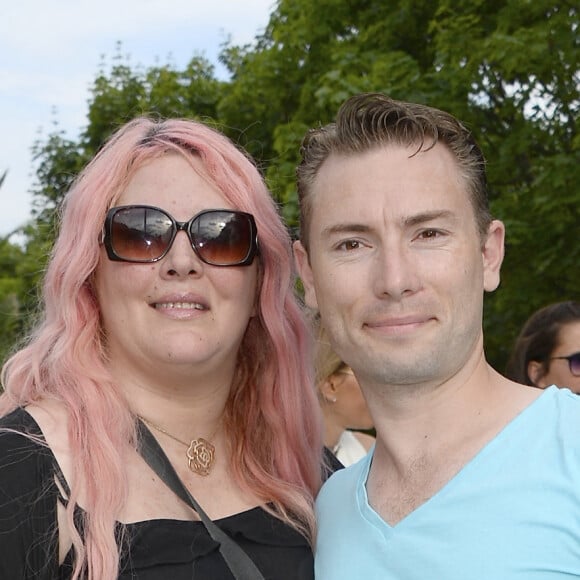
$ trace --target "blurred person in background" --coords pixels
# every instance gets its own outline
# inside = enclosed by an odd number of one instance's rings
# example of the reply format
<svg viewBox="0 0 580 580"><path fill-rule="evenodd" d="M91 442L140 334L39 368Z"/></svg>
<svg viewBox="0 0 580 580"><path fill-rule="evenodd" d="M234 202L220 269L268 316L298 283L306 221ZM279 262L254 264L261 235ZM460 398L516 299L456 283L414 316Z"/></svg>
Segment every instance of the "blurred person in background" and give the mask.
<svg viewBox="0 0 580 580"><path fill-rule="evenodd" d="M543 389L551 385L567 388L580 395L580 301L564 301L545 306L532 314L524 324L516 340L506 368L506 376L515 381Z"/></svg>
<svg viewBox="0 0 580 580"><path fill-rule="evenodd" d="M324 418L324 445L330 449L344 466L351 465L363 457L375 442L374 436L359 431L370 431L373 427L373 421L358 382L349 366L345 364L332 348L326 331L317 319L314 326L317 330L316 353L315 359L316 381L321 406Z"/></svg>

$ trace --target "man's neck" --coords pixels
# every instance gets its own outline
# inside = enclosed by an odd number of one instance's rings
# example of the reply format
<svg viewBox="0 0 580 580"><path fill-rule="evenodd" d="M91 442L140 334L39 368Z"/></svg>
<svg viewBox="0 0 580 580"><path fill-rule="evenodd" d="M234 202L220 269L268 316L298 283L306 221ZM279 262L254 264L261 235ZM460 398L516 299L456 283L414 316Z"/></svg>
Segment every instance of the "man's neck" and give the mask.
<svg viewBox="0 0 580 580"><path fill-rule="evenodd" d="M508 382L484 362L461 383L458 377L432 388L422 385L405 393L399 386L391 389L386 385L377 397L372 389L366 393L377 429L377 443L367 485L369 500L374 509L390 524L395 524L424 503L441 489L492 439L518 414L538 396L538 391Z"/></svg>

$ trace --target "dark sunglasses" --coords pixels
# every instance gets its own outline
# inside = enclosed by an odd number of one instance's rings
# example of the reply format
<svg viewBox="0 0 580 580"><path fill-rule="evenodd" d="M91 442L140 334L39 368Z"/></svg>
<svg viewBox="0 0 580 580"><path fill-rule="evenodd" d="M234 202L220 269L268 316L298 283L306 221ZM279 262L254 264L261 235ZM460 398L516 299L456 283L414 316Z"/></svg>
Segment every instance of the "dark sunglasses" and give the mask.
<svg viewBox="0 0 580 580"><path fill-rule="evenodd" d="M580 376L580 352L576 352L568 356L555 357L551 357L551 360L557 359L560 360L567 360L571 374L575 376Z"/></svg>
<svg viewBox="0 0 580 580"><path fill-rule="evenodd" d="M202 211L186 222L179 222L168 213L160 208L142 205L112 207L108 212L105 221L102 238L109 260L138 263L149 263L158 261L167 255L174 241L178 231L185 231L196 254L204 263L215 266L246 266L252 263L258 248L256 223L252 215L244 212L224 209L213 209Z"/></svg>

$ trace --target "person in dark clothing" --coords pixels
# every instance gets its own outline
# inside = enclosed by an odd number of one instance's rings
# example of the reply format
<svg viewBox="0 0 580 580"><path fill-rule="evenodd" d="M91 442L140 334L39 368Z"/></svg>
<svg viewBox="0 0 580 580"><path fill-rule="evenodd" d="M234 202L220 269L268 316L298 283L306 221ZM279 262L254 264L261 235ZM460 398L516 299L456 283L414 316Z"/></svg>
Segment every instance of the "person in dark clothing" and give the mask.
<svg viewBox="0 0 580 580"><path fill-rule="evenodd" d="M199 122L177 119L160 121L138 118L118 130L81 174L66 197L60 231L46 274L43 290L44 313L28 344L9 359L2 372L3 392L0 404L0 578L21 579L225 579L233 577L215 541L197 515L150 468L139 453L142 428L153 435L184 485L212 520L238 544L266 579L313 578L314 497L321 483L323 443L316 391L306 363L311 346L307 324L295 295L290 238L257 168L227 137Z"/></svg>

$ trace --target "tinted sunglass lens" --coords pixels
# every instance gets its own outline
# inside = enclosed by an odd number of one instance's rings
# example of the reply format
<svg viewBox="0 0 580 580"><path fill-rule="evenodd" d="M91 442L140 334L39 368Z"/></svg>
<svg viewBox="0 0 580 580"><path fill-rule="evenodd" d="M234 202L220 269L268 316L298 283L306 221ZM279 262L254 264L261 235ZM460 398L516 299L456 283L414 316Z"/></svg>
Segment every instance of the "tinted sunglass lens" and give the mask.
<svg viewBox="0 0 580 580"><path fill-rule="evenodd" d="M252 227L248 216L239 213L216 211L211 211L201 215L191 223L191 236L196 249L201 258L209 264L218 265L233 265L242 263L249 255L252 245Z"/></svg>
<svg viewBox="0 0 580 580"><path fill-rule="evenodd" d="M576 376L580 376L580 353L576 353L570 357L569 362L571 373Z"/></svg>
<svg viewBox="0 0 580 580"><path fill-rule="evenodd" d="M171 219L161 211L150 208L123 208L116 213L112 221L111 236L111 243L116 254L121 258L126 260L147 262L159 259L169 247L173 233L173 225Z"/></svg>
<svg viewBox="0 0 580 580"><path fill-rule="evenodd" d="M201 260L211 265L224 266L250 265L257 251L255 224L252 216L243 212L224 210L208 210L200 213L187 222L177 222L163 210L155 207L135 205L112 208L107 215L103 241L110 259L140 263L154 262L161 259L167 254L178 231L186 229L194 251Z"/></svg>

